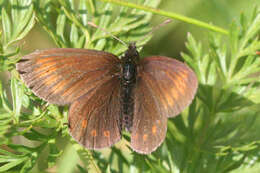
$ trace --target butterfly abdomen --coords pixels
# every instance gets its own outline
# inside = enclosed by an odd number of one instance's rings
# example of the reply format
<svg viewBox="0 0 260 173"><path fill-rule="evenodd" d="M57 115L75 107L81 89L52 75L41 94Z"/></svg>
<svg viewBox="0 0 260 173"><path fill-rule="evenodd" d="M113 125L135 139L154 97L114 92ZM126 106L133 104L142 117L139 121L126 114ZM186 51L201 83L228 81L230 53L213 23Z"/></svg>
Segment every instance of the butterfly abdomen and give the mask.
<svg viewBox="0 0 260 173"><path fill-rule="evenodd" d="M134 99L133 98L133 90L135 86L136 78L136 64L135 64L132 62L126 62L126 63L122 65L122 69L121 88L121 113L122 111L121 118L121 128L131 132L132 125L133 119Z"/></svg>

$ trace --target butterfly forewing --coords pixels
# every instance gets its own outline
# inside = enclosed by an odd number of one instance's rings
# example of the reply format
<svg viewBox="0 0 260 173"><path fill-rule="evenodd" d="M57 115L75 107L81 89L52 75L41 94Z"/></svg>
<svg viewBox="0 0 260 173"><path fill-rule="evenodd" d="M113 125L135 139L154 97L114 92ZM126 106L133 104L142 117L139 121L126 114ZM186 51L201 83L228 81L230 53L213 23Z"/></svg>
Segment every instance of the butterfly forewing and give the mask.
<svg viewBox="0 0 260 173"><path fill-rule="evenodd" d="M60 49L52 49L37 51L22 58L17 65L17 69L23 79L29 88L31 88L34 93L41 98L51 103L62 105L71 103L83 95L101 85L112 77L116 73L120 72L119 63L120 65L120 60L112 54L100 51L82 49L62 48Z"/></svg>
<svg viewBox="0 0 260 173"><path fill-rule="evenodd" d="M156 100L160 108L160 113L168 117L172 117L177 115L186 107L191 103L195 95L197 88L198 83L194 72L187 66L183 63L177 60L171 58L160 56L154 56L145 58L140 62L139 69L139 74L141 77L141 79L145 81L149 87L153 96L156 97Z"/></svg>
<svg viewBox="0 0 260 173"><path fill-rule="evenodd" d="M92 93L88 93L81 97L72 104L69 111L69 127L71 136L75 138L79 143L86 147L90 149L99 149L110 146L120 140L121 136L120 128L119 124L120 108L120 82L119 78L116 76L110 80L105 82L104 84L97 88Z"/></svg>

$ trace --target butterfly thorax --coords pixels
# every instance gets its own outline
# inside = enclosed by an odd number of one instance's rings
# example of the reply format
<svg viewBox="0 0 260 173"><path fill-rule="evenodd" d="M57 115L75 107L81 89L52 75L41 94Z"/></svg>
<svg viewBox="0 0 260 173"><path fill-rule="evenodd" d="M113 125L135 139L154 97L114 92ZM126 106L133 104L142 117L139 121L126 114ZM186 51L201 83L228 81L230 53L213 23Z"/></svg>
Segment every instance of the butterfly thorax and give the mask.
<svg viewBox="0 0 260 173"><path fill-rule="evenodd" d="M137 63L139 59L139 55L137 51L136 50L135 44L134 43L129 45L128 49L125 54L122 58L121 77L121 122L121 128L131 132L132 123L133 119L134 101L133 96L134 98L133 92L134 86L135 88L137 67L136 63Z"/></svg>

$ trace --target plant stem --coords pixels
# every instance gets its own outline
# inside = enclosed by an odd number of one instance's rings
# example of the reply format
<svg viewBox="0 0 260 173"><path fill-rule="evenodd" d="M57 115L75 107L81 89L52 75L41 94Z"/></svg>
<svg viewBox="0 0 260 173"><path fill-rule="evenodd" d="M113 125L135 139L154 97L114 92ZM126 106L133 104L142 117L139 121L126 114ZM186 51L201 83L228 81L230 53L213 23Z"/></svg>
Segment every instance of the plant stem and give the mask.
<svg viewBox="0 0 260 173"><path fill-rule="evenodd" d="M119 5L124 6L141 10L164 16L169 17L169 18L179 20L188 23L205 28L210 30L216 32L228 35L228 31L224 29L198 20L181 15L176 13L170 12L165 11L157 9L150 7L145 6L136 4L123 1L119 0L100 0L100 1L112 3Z"/></svg>

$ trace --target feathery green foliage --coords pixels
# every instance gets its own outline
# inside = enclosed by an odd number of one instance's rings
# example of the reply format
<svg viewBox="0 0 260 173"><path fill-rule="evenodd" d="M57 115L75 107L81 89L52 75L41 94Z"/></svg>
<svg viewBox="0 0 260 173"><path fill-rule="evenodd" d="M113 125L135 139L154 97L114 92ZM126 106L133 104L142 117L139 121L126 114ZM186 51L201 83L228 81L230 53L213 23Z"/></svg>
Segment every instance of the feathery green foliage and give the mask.
<svg viewBox="0 0 260 173"><path fill-rule="evenodd" d="M127 148L129 137L125 135L124 140L114 147L100 151L92 151L85 149L78 144L68 135L67 122L68 107L58 107L54 105L49 105L35 96L21 81L14 67L17 60L21 57L20 53L23 45L19 42L26 36L36 23L48 33L58 47L88 48L107 51L120 56L127 48L111 37L111 33L127 43L135 41L140 48L152 37L148 34L151 30L150 22L152 13L92 0L81 0L77 1L69 0L11 0L0 2L1 14L0 71L4 72L10 76L8 83L4 85L5 81L0 82L0 172L36 172L47 171L55 168L55 172L157 172L208 172L237 172L255 167L260 167L260 80L260 56L255 54L260 48L260 11L256 8L249 17L242 14L238 23L233 22L230 27L228 36L224 36L217 33L209 33L208 50L190 34L188 34L186 46L188 51L182 54L183 59L196 73L199 80L199 86L197 95L191 106L184 111L181 115L173 119L169 119L167 136L161 147L150 155L140 155ZM159 0L139 0L139 4L156 8L159 4ZM101 28L105 28L106 32L88 25L90 20Z"/></svg>

